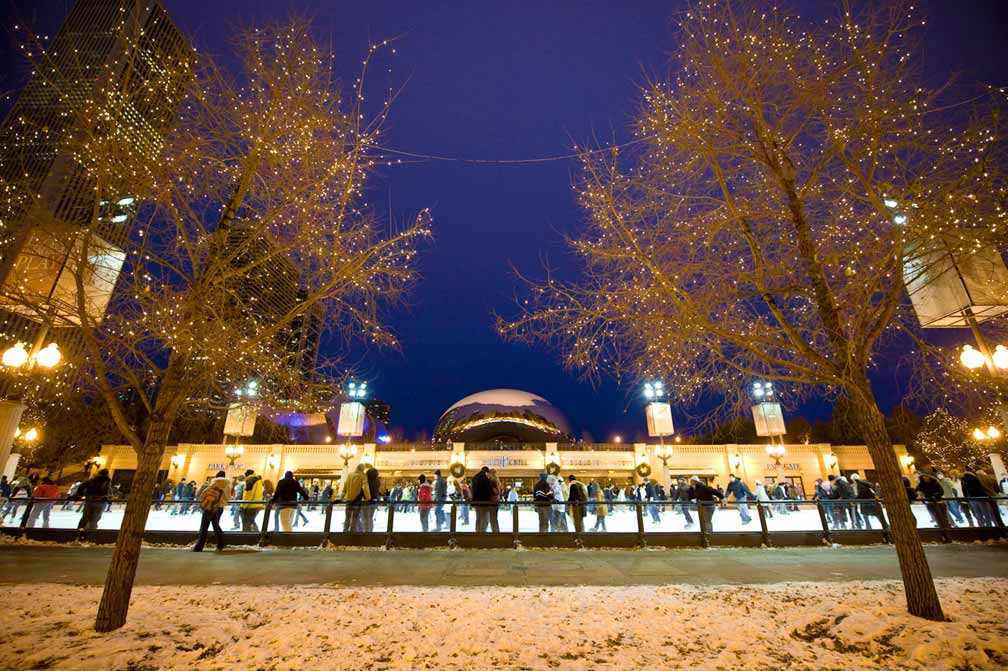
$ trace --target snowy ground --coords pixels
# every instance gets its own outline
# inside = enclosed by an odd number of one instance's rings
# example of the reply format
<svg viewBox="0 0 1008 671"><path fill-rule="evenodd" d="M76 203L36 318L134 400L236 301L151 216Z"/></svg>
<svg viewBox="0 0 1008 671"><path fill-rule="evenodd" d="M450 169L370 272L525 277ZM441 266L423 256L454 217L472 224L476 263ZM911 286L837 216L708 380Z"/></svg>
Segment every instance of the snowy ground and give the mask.
<svg viewBox="0 0 1008 671"><path fill-rule="evenodd" d="M135 589L128 625L110 635L97 635L90 628L100 592L98 588L52 585L4 586L5 606L0 612L4 668L72 670L309 670L330 669L533 670L722 669L729 671L780 669L817 671L874 669L989 670L1008 668L1008 581L995 579L944 579L937 582L949 622L934 623L906 615L899 582L795 583L755 586L482 588L305 586L277 588L203 587L142 587Z"/></svg>
<svg viewBox="0 0 1008 671"><path fill-rule="evenodd" d="M773 531L801 531L822 529L816 506L804 503L798 510L782 514L768 507L768 530ZM146 527L149 530L199 530L200 514L172 515L167 507L150 512ZM713 519L713 531L759 531L760 525L755 506L751 504L747 508L752 521L747 525L743 525L738 511L733 503L726 508L716 510ZM651 506L644 505L645 532L679 532L687 530L684 517L677 508L670 506L659 512L659 522L651 517ZM611 506L613 512L605 518L607 530L613 532L637 532L636 514L633 505L617 505ZM416 511L402 512L396 511L393 520L394 532L417 532L421 530L419 515ZM74 508L64 511L61 505L53 508L49 525L54 528L76 528L80 515L76 513ZM324 507L318 506L311 510L306 507L302 509L308 520L307 525L303 522L294 530L323 531L324 521ZM538 517L533 507L519 506L519 532L534 532L538 530ZM99 524L101 529L119 529L124 504L114 504L112 510L103 514ZM925 506L915 503L912 507L920 528L930 528L935 526ZM505 504L500 507L498 519L501 532L508 533L512 531L512 516L510 508ZM388 514L386 507L380 505L375 515L374 530L384 533L387 527ZM344 517L344 506L336 504L333 509L332 531L341 531ZM468 525L464 524L460 509L458 513L457 533L472 532L476 513L470 512ZM222 519L222 527L226 531L236 527L229 508ZM596 524L596 515L590 514L585 520L586 529L591 530ZM697 512L693 510L690 514L694 524L692 531L698 530ZM435 514L432 509L429 518L431 531L435 528ZM874 528L879 529L879 522L872 518L871 523ZM270 521L270 529L276 529L275 518ZM14 524L12 518L8 517L4 524ZM1008 517L1002 505L1001 510L1003 519ZM450 506L445 506L446 518L450 512ZM262 517L260 513L258 523L261 529ZM40 518L35 526L43 525Z"/></svg>

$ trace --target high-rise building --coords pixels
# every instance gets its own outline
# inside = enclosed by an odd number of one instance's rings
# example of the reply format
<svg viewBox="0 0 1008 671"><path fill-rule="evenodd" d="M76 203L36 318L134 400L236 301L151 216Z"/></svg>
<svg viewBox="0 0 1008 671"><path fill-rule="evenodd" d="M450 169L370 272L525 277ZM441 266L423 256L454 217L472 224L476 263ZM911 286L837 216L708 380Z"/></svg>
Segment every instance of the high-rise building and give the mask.
<svg viewBox="0 0 1008 671"><path fill-rule="evenodd" d="M72 350L76 337L51 332L72 314L61 307L77 295L70 269L73 250L85 243L79 228L92 224L97 210L98 225L90 229L89 256L94 268L87 285L90 315L99 320L108 306L126 255L124 251L137 205L144 198L142 177L128 167L157 159L193 72L194 51L157 0L78 0L44 54L37 55L33 74L0 126L0 205L4 208L0 223L0 346L5 347L18 340L31 344L40 333ZM89 152L90 142L104 146L105 152ZM112 172L95 162L116 163Z"/></svg>
<svg viewBox="0 0 1008 671"><path fill-rule="evenodd" d="M248 328L255 329L273 325L297 310L299 305L307 299L307 292L301 287L301 273L292 260L276 246L265 231L246 227L239 223L232 228L228 237L228 244L234 250L232 264L242 270L228 289L230 306L235 318L248 321ZM316 303L292 319L289 325L278 330L275 343L285 358L284 365L297 371L304 382L314 380L324 316L323 306Z"/></svg>
<svg viewBox="0 0 1008 671"><path fill-rule="evenodd" d="M366 414L382 423L387 430L390 425L391 408L389 403L380 399L373 399L365 403Z"/></svg>

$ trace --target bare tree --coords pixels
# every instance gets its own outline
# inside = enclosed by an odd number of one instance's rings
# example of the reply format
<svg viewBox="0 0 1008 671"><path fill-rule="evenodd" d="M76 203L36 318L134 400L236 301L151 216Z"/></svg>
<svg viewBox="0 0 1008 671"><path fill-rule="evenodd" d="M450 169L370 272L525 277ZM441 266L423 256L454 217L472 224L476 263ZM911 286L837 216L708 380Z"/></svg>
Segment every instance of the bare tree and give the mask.
<svg viewBox="0 0 1008 671"><path fill-rule="evenodd" d="M914 438L914 447L929 464L943 469L947 472L954 469L976 468L986 460L991 452L1003 452L1005 442L1003 436L1000 440L979 442L971 436L972 427L967 420L953 415L944 409L939 408L928 415ZM984 418L989 422L992 418Z"/></svg>
<svg viewBox="0 0 1008 671"><path fill-rule="evenodd" d="M125 151L114 107L122 97L112 91L89 110L107 122L90 126L74 141L80 164L89 176L91 216L69 236L54 223L54 240L73 239L58 246L74 279L72 291L54 297L63 326L76 328L84 341L84 368L92 373L94 389L104 399L120 432L136 451L138 463L94 626L99 631L113 631L125 622L151 495L170 431L181 408L195 398L226 397L238 383L259 380L259 402L276 408L322 401L312 355L303 353L300 339L310 322L324 326L341 341L394 346L397 340L382 321L382 309L402 299L414 283L417 247L430 235L430 216L425 209L410 226L395 228L382 222L368 206L364 191L378 157L377 140L393 98L392 91L370 116L364 107L365 72L382 45L372 47L347 98L335 76L331 54L324 53L312 38L310 22L297 18L243 31L234 38L236 67L225 70L203 53L190 67L194 75L172 131L157 152ZM106 203L139 201L133 230L121 254L95 233L107 224ZM110 308L101 314L93 308L92 278L122 261L122 271ZM124 386L140 391L144 434L115 393ZM38 304L38 297L15 292L6 299L24 305Z"/></svg>
<svg viewBox="0 0 1008 671"><path fill-rule="evenodd" d="M912 33L922 23L897 3L855 14L844 2L838 16L816 25L755 1L691 5L680 20L671 79L644 88L636 125L638 140L629 150L584 151L577 195L586 215L585 229L569 242L583 266L582 279L531 281L518 316L498 322L504 336L560 347L566 365L592 376L604 370L663 376L684 405L717 394L739 403L753 376L778 380L793 395L836 391L847 398L874 463L888 510L910 613L934 620L944 617L902 484L900 472L868 375L884 338L911 325L901 271L915 240L938 236L960 253L998 235L998 198L1003 188L995 174L1003 144L993 125L972 125L935 107L940 91L924 86L914 69Z"/></svg>

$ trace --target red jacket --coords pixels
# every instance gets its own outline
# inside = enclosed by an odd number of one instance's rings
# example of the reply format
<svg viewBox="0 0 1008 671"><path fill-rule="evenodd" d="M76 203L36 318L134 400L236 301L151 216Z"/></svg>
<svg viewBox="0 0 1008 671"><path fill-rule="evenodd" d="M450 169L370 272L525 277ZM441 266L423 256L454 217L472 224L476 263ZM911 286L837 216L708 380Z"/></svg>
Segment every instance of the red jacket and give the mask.
<svg viewBox="0 0 1008 671"><path fill-rule="evenodd" d="M55 499L60 498L60 491L58 485L54 484L39 484L34 489L32 495L34 498L47 499Z"/></svg>
<svg viewBox="0 0 1008 671"><path fill-rule="evenodd" d="M432 500L432 486L428 483L425 482L418 487L418 500L420 503L419 507L421 511L425 510L429 510L433 507L431 502Z"/></svg>

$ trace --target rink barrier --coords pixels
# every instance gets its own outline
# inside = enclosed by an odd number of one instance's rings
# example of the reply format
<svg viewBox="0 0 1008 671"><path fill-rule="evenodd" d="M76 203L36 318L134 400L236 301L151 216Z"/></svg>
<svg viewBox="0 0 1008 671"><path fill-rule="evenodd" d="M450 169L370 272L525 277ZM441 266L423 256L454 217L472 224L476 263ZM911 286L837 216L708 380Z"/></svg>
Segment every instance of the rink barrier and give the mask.
<svg viewBox="0 0 1008 671"><path fill-rule="evenodd" d="M539 508L532 501L502 502L496 505L499 522L501 509L510 510L511 531L494 533L458 530L460 506L467 505L473 514L480 505L450 500L428 502L432 507L440 505L447 509L449 525L445 531L395 531L395 519L406 507L418 508L419 501L381 501L375 504L372 521L385 505L385 527L376 524L371 532L344 531L342 522L334 519L334 510L340 506L346 516L346 504L341 501L313 502L300 504L312 510L325 505L323 531L271 531L271 522L275 501L230 501L224 512L249 505L263 507L262 527L257 531L224 531L227 545L352 547L417 548L441 547L481 548L560 547L564 548L729 547L782 547L838 544L855 545L892 543L884 502L878 499L806 500L791 499L783 500L730 502L612 501L603 502L612 512L633 507L636 531L553 531L545 533L520 529L519 510ZM1008 538L999 502L1006 497L945 499L922 502L938 526L917 528L922 542L968 542ZM0 533L11 536L54 542L83 541L100 544L115 543L118 529L39 528L27 526L35 506L52 503L52 508L67 505L67 499L37 499L28 497L7 500L18 506L17 526L6 525L6 513ZM814 506L820 524L818 529L783 530L770 528L767 509L781 507L798 510L803 506ZM697 515L698 530L647 530L644 513L653 507L667 515L681 508ZM759 530L719 530L709 524L716 510L738 509L739 502L757 511ZM862 512L869 506L880 528L862 529L837 528L830 523L830 509L841 510L853 520L855 506ZM196 540L199 530L146 529L143 537L148 543L189 544ZM994 522L988 526L952 526L948 503L954 502L978 524L984 516ZM199 505L195 500L175 500L168 502L152 502L151 508ZM126 499L119 498L104 500L105 505L125 504ZM190 515L197 526L201 516L198 511ZM987 512L983 516L976 514L983 506ZM592 516L586 513L584 520L587 525ZM73 500L70 507L84 502Z"/></svg>

